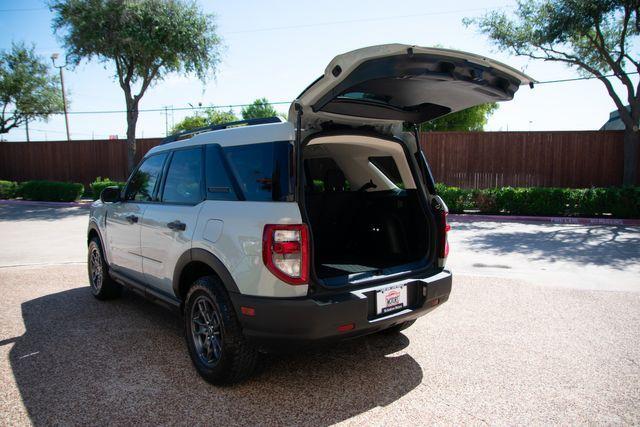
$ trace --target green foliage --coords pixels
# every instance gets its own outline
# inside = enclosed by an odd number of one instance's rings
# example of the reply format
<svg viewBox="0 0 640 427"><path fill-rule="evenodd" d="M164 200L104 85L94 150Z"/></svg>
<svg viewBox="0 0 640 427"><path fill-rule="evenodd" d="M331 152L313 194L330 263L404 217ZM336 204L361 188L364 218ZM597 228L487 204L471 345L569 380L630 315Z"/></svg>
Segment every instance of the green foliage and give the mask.
<svg viewBox="0 0 640 427"><path fill-rule="evenodd" d="M611 215L618 218L640 218L640 187L622 187L578 189L533 187L529 188L518 188L510 187L470 190L436 184L437 193L443 198L451 213L460 213L464 211L473 211L489 214L533 215L554 216L590 216Z"/></svg>
<svg viewBox="0 0 640 427"><path fill-rule="evenodd" d="M259 118L266 118L278 116L277 110L269 104L269 101L265 98L261 98L255 100L252 104L242 108L241 113L243 119L245 120Z"/></svg>
<svg viewBox="0 0 640 427"><path fill-rule="evenodd" d="M129 170L133 169L135 153L135 132L139 110L139 102L151 84L170 73L193 74L204 82L209 75L215 71L220 60L221 39L217 36L213 15L205 14L194 1L186 0L161 1L157 0L53 0L50 6L55 15L52 28L59 34L68 53L68 61L74 66L84 59L89 60L96 59L101 62L114 64L119 85L124 92L127 110L127 165Z"/></svg>
<svg viewBox="0 0 640 427"><path fill-rule="evenodd" d="M101 192L107 187L116 186L120 187L121 189L125 186L126 182L111 181L109 178L105 178L97 177L95 181L90 184L91 192L91 196L93 200L97 200L100 196Z"/></svg>
<svg viewBox="0 0 640 427"><path fill-rule="evenodd" d="M219 62L219 50L221 41L216 32L213 16L202 12L195 2L180 0L165 1L149 0L124 1L119 0L54 0L50 6L55 14L53 25L55 32L61 33L63 43L69 54L68 60L75 65L83 59L91 60L95 58L103 62L115 62L117 73L121 83L147 82L173 72L194 73L200 80L205 80L210 71L214 70Z"/></svg>
<svg viewBox="0 0 640 427"><path fill-rule="evenodd" d="M13 128L21 126L27 120L41 119L45 120L54 112L61 111L63 107L59 80L56 75L51 73L45 61L35 54L33 46L29 48L21 43L12 43L11 50L0 52L0 134L7 133Z"/></svg>
<svg viewBox="0 0 640 427"><path fill-rule="evenodd" d="M489 117L498 109L498 103L490 103L472 107L461 111L449 114L429 122L425 123L420 126L420 131L482 131L487 122Z"/></svg>
<svg viewBox="0 0 640 427"><path fill-rule="evenodd" d="M629 74L640 71L640 58L637 47L640 33L640 1L633 0L518 0L514 15L508 15L502 10L493 11L480 18L464 20L465 25L474 25L502 50L525 57L563 63L578 70L581 74L598 78L604 85L608 95L613 100L625 128L623 183L627 185L635 185L638 165L638 149L640 145L640 133L637 129L640 122L640 90Z"/></svg>
<svg viewBox="0 0 640 427"><path fill-rule="evenodd" d="M182 131L194 129L201 127L237 121L239 119L232 110L223 111L213 108L205 108L202 112L198 112L192 116L186 117L172 128L171 133L174 134Z"/></svg>
<svg viewBox="0 0 640 427"><path fill-rule="evenodd" d="M605 74L610 73L614 65L610 60L619 60L623 69L628 62L637 61L636 52L630 48L639 31L638 0L613 0L595 1L573 0L549 0L527 1L519 0L514 19L510 19L504 11L494 11L478 19L464 19L466 25L474 24L502 49L533 58L560 61L580 67L586 72L591 73L595 71Z"/></svg>
<svg viewBox="0 0 640 427"><path fill-rule="evenodd" d="M8 199L16 197L16 194L18 187L17 183L12 181L0 180L0 199Z"/></svg>
<svg viewBox="0 0 640 427"><path fill-rule="evenodd" d="M19 189L20 194L25 200L69 202L79 200L84 191L84 185L77 183L49 181L34 180L24 182L20 184Z"/></svg>
<svg viewBox="0 0 640 427"><path fill-rule="evenodd" d="M461 213L466 209L472 209L473 207L471 202L472 190L459 188L460 187L448 187L442 184L436 184L436 191L445 201L451 213Z"/></svg>

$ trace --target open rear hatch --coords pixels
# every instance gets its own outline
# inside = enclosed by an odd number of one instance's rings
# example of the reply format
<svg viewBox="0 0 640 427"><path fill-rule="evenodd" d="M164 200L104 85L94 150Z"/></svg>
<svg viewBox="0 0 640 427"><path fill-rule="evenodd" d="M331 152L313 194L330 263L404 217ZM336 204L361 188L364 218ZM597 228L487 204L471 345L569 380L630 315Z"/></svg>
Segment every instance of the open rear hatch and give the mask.
<svg viewBox="0 0 640 427"><path fill-rule="evenodd" d="M303 91L290 107L289 120L295 123L297 103L301 108L303 129L319 128L322 123L331 121L351 125L372 125L393 122L421 123L474 106L490 102L511 100L521 84L534 84L532 79L514 68L475 54L445 49L420 47L397 44L388 44L359 49L335 57L326 68L324 74Z"/></svg>
<svg viewBox="0 0 640 427"><path fill-rule="evenodd" d="M425 178L427 163L420 163L419 146L412 149L397 138L403 123L417 124L484 103L511 100L521 84L534 84L532 79L511 67L474 54L443 49L391 44L358 49L335 57L327 67L324 74L307 88L292 104L289 115L297 130L296 140L298 192L313 238L314 273L325 285L334 286L383 278L443 265L446 254L442 255L446 243L444 214L431 208L419 183L431 181ZM358 129L365 125L369 130Z"/></svg>

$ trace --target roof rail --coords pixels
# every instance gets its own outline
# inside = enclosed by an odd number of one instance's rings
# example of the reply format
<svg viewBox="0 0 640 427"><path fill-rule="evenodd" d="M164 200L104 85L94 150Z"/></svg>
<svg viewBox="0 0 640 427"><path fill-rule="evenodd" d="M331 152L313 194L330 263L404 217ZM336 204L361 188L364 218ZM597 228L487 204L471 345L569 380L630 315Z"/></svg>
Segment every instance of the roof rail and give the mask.
<svg viewBox="0 0 640 427"><path fill-rule="evenodd" d="M215 131L230 128L272 123L280 123L283 121L278 117L268 117L266 118L257 118L224 123L197 128L183 131L176 134L165 137L160 144L164 144L188 138L204 132Z"/></svg>

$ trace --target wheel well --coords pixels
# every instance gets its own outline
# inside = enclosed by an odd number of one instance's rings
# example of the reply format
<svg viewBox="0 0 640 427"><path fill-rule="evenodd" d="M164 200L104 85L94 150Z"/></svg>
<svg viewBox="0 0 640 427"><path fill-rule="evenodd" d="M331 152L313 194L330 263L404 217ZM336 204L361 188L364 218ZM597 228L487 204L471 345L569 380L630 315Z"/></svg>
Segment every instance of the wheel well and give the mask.
<svg viewBox="0 0 640 427"><path fill-rule="evenodd" d="M94 237L100 240L100 237L98 233L95 229L92 228L89 232L87 238L87 245Z"/></svg>
<svg viewBox="0 0 640 427"><path fill-rule="evenodd" d="M180 292L178 296L183 303L187 293L191 284L196 280L201 277L212 275L217 276L214 270L209 266L203 262L197 261L192 261L183 268L180 274L179 285L178 291Z"/></svg>

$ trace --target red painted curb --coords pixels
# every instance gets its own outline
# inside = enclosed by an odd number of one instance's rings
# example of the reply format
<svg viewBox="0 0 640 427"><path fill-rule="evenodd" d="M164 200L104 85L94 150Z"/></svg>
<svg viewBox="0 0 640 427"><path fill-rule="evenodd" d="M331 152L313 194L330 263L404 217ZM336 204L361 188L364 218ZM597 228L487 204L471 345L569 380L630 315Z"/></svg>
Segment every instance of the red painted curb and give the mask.
<svg viewBox="0 0 640 427"><path fill-rule="evenodd" d="M601 225L636 226L640 226L640 219L598 218L568 217L529 216L505 215L459 214L450 214L449 217L452 221L470 222L475 221L492 221L499 222L503 221L512 222L541 222L565 224Z"/></svg>
<svg viewBox="0 0 640 427"><path fill-rule="evenodd" d="M12 199L10 200L0 200L0 204L15 205L30 205L52 207L81 207L85 208L90 206L92 202L87 201L73 202L61 202L45 201L41 201L19 200Z"/></svg>

